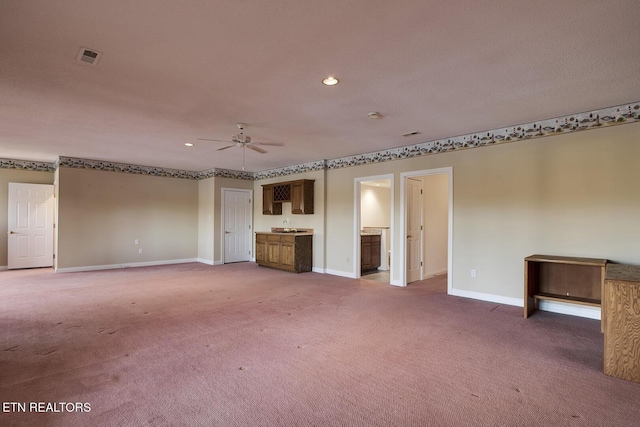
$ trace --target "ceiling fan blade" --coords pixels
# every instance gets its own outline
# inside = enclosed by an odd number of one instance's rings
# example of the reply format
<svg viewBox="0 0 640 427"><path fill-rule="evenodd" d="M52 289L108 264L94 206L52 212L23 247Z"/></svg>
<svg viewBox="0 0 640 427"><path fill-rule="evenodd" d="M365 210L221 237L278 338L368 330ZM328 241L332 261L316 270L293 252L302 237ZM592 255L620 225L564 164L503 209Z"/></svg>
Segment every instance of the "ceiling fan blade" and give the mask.
<svg viewBox="0 0 640 427"><path fill-rule="evenodd" d="M268 152L265 150L255 145L251 144L246 144L245 146L248 148L263 154Z"/></svg>
<svg viewBox="0 0 640 427"><path fill-rule="evenodd" d="M284 146L284 143L274 142L253 142L260 145L271 146Z"/></svg>
<svg viewBox="0 0 640 427"><path fill-rule="evenodd" d="M237 146L235 145L237 144L234 144L227 146L217 149L217 151L219 151L223 150L233 147Z"/></svg>
<svg viewBox="0 0 640 427"><path fill-rule="evenodd" d="M231 142L232 141L226 140L209 139L205 138L196 138L197 140L204 141L222 142L227 143Z"/></svg>

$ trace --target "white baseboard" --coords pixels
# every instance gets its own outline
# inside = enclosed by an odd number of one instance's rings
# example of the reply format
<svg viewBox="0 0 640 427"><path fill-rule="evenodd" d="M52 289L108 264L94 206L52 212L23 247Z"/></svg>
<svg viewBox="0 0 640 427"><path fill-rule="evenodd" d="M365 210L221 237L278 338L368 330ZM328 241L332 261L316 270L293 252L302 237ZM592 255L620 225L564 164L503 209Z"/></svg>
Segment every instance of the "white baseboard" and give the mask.
<svg viewBox="0 0 640 427"><path fill-rule="evenodd" d="M538 310L556 313L570 315L598 320L601 320L601 309L597 307L586 306L577 304L565 303L553 301L547 301L541 300L538 304Z"/></svg>
<svg viewBox="0 0 640 427"><path fill-rule="evenodd" d="M209 265L214 265L214 261L212 260L205 259L199 258L197 258L197 262Z"/></svg>
<svg viewBox="0 0 640 427"><path fill-rule="evenodd" d="M0 266L0 271L8 270L8 266Z"/></svg>
<svg viewBox="0 0 640 427"><path fill-rule="evenodd" d="M222 265L225 263L221 260L214 260L212 265Z"/></svg>
<svg viewBox="0 0 640 427"><path fill-rule="evenodd" d="M424 274L424 278L428 278L430 277L442 275L447 273L449 271L446 269L441 269L443 270L438 270L431 272L427 272Z"/></svg>
<svg viewBox="0 0 640 427"><path fill-rule="evenodd" d="M513 298L496 295L463 290L455 289L451 289L448 293L450 295L457 296L491 302L508 305L523 307L524 303L522 299L517 298Z"/></svg>
<svg viewBox="0 0 640 427"><path fill-rule="evenodd" d="M325 269L320 267L312 267L312 272L318 273L325 274Z"/></svg>
<svg viewBox="0 0 640 427"><path fill-rule="evenodd" d="M353 279L357 278L355 274L351 272L347 272L336 270L329 269L325 269L324 273L332 275L341 276L339 277L353 278Z"/></svg>
<svg viewBox="0 0 640 427"><path fill-rule="evenodd" d="M592 307L576 304L566 303L551 301L539 301L538 308L540 311L544 311L598 320L601 320L601 310L597 307ZM485 301L514 306L523 307L525 302L522 299L506 297L495 295L462 290L452 289L449 293L449 295L457 296Z"/></svg>
<svg viewBox="0 0 640 427"><path fill-rule="evenodd" d="M199 262L197 258L191 258L189 259L185 259L167 260L146 262L132 263L116 264L104 265L86 266L62 268L58 268L54 271L58 273L93 271L100 270L121 269L126 268L141 267L165 265Z"/></svg>

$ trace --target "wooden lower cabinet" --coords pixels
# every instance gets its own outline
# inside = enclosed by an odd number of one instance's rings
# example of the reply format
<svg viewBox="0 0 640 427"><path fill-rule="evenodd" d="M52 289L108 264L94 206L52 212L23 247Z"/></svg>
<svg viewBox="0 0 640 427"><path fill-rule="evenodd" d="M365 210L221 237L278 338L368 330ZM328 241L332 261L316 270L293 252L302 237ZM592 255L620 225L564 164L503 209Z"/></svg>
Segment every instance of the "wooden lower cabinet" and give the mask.
<svg viewBox="0 0 640 427"><path fill-rule="evenodd" d="M361 271L365 271L379 268L381 261L381 235L363 235L361 238Z"/></svg>
<svg viewBox="0 0 640 427"><path fill-rule="evenodd" d="M295 272L307 272L312 270L312 235L308 234L300 235L276 233L256 233L256 263L263 266Z"/></svg>

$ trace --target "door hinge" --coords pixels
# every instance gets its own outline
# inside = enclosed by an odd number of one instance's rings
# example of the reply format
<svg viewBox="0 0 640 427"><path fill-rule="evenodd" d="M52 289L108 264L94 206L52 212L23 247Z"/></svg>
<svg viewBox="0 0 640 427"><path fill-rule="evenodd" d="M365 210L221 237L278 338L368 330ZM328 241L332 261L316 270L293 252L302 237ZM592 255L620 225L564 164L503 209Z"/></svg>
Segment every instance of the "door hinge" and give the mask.
<svg viewBox="0 0 640 427"><path fill-rule="evenodd" d="M423 194L423 190L421 188L420 193L421 194Z"/></svg>
<svg viewBox="0 0 640 427"><path fill-rule="evenodd" d="M421 268L423 266L423 262L421 260L420 264Z"/></svg>

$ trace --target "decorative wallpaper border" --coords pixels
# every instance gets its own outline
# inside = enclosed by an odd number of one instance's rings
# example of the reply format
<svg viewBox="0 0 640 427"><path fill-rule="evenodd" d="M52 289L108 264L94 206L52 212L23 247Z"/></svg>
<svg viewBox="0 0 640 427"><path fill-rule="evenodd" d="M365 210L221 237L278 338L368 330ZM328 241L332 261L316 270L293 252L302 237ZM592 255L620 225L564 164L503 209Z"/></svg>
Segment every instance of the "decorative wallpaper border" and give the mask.
<svg viewBox="0 0 640 427"><path fill-rule="evenodd" d="M205 179L214 177L229 178L245 180L254 180L254 174L250 172L242 171L231 170L218 168L206 170L205 171L197 172L197 179Z"/></svg>
<svg viewBox="0 0 640 427"><path fill-rule="evenodd" d="M322 170L326 169L326 161L324 160L318 161L310 162L298 165L291 166L270 170L258 172L253 173L253 179L257 180L270 178L283 176L300 173Z"/></svg>
<svg viewBox="0 0 640 427"><path fill-rule="evenodd" d="M5 169L16 169L32 171L39 171L54 172L56 168L55 163L40 162L32 161L19 160L0 158L0 168Z"/></svg>
<svg viewBox="0 0 640 427"><path fill-rule="evenodd" d="M328 169L334 169L388 161L463 149L476 148L488 145L525 140L615 125L640 121L640 100L639 102L556 118L523 124L487 131L459 136L369 153L339 158L325 161Z"/></svg>
<svg viewBox="0 0 640 427"><path fill-rule="evenodd" d="M249 172L215 168L199 172L112 162L66 157L61 157L53 163L8 159L0 158L0 168L9 169L20 169L34 171L55 171L59 166L157 176L200 180L215 177L219 177L246 180L258 180L327 169L334 169L415 157L445 152L537 138L629 123L640 122L640 101L632 103L529 123L421 143L368 153L327 160L315 161L292 166L257 172Z"/></svg>
<svg viewBox="0 0 640 427"><path fill-rule="evenodd" d="M61 156L55 164L54 170L60 166L74 168L90 169L104 171L119 172L157 176L200 180L214 177L218 177L249 180L253 180L253 174L249 172L231 170L216 168L203 171L189 171L167 168L154 167L131 164L66 157Z"/></svg>
<svg viewBox="0 0 640 427"><path fill-rule="evenodd" d="M156 167L144 166L122 163L84 159L69 157L64 157L60 156L55 165L72 168L89 169L102 171L121 172L133 174L137 174L166 177L193 179L198 179L198 172L186 171L174 169Z"/></svg>

